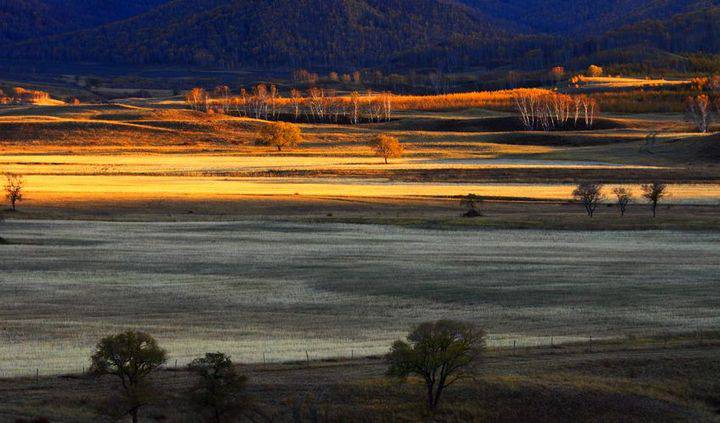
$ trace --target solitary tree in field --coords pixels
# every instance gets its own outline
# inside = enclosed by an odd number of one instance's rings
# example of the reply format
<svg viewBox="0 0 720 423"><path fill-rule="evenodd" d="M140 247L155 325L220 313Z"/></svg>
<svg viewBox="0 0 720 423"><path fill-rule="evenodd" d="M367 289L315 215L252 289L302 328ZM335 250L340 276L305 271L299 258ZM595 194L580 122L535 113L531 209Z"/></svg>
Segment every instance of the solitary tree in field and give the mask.
<svg viewBox="0 0 720 423"><path fill-rule="evenodd" d="M299 145L302 141L302 135L300 127L291 123L283 122L273 122L262 127L260 131L259 138L260 143L276 147L278 151L282 151L283 148L288 147L293 147Z"/></svg>
<svg viewBox="0 0 720 423"><path fill-rule="evenodd" d="M14 174L8 173L10 174L6 174L6 183L4 187L4 190L6 198L10 203L13 211L16 211L16 203L23 199L23 193L24 181L21 175Z"/></svg>
<svg viewBox="0 0 720 423"><path fill-rule="evenodd" d="M588 76L593 77L599 77L603 75L605 70L601 67L596 65L590 65L588 68Z"/></svg>
<svg viewBox="0 0 720 423"><path fill-rule="evenodd" d="M693 97L688 97L686 104L686 111L689 120L693 122L699 132L705 133L709 130L712 118L712 104L708 95L704 94Z"/></svg>
<svg viewBox="0 0 720 423"><path fill-rule="evenodd" d="M628 205L632 199L632 193L629 189L622 187L618 187L613 190L613 194L615 195L617 204L618 207L622 216L624 216Z"/></svg>
<svg viewBox="0 0 720 423"><path fill-rule="evenodd" d="M401 157L404 151L403 147L397 138L392 136L382 134L373 138L370 144L376 155L383 158L387 165L389 158L394 158Z"/></svg>
<svg viewBox="0 0 720 423"><path fill-rule="evenodd" d="M111 375L120 379L122 399L114 407L120 415L131 415L133 423L137 423L140 408L149 403L153 397L147 377L167 361L166 351L159 347L155 339L147 333L132 331L127 332L103 338L97 345L92 358L91 372L96 375Z"/></svg>
<svg viewBox="0 0 720 423"><path fill-rule="evenodd" d="M572 194L575 200L583 204L589 217L593 217L596 209L604 197L602 191L603 185L596 183L582 183L576 187Z"/></svg>
<svg viewBox="0 0 720 423"><path fill-rule="evenodd" d="M465 208L467 210L464 216L469 217L476 217L481 215L477 208L482 201L482 197L471 193L461 199L460 203L461 207Z"/></svg>
<svg viewBox="0 0 720 423"><path fill-rule="evenodd" d="M230 358L222 353L208 353L203 357L194 360L188 365L188 369L196 374L200 378L191 393L191 399L200 410L210 410L214 422L219 423L224 419L236 417L243 411L247 404L247 398L245 394L246 377L238 374Z"/></svg>
<svg viewBox="0 0 720 423"><path fill-rule="evenodd" d="M409 335L406 342L399 340L394 343L387 357L389 365L387 375L402 378L413 375L423 378L426 389L426 400L429 410L435 410L445 389L462 378L468 376L472 370L471 366L481 355L485 346L485 332L466 323L449 320L423 323L416 327Z"/></svg>
<svg viewBox="0 0 720 423"><path fill-rule="evenodd" d="M658 204L663 198L667 196L667 185L659 182L654 182L650 184L645 184L641 186L642 191L642 195L650 204L652 209L653 217L656 217L656 212Z"/></svg>

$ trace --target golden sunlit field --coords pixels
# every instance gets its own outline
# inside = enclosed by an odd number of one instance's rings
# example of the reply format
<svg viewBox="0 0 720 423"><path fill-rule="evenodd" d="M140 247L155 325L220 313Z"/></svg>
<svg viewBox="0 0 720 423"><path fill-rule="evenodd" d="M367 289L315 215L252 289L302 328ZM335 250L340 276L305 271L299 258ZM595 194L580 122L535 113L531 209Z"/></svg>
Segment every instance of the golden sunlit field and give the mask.
<svg viewBox="0 0 720 423"><path fill-rule="evenodd" d="M693 134L679 116L639 115L602 118L606 128L591 131L533 132L523 131L511 113L472 109L453 111L402 111L391 122L350 126L330 124L301 124L306 139L301 146L278 152L271 148L253 145L262 121L188 111L178 102L139 100L134 104L71 106L17 106L0 109L0 167L5 171L24 175L26 181L24 210L62 198L67 201L130 201L151 196L156 199L240 199L244 196L369 197L426 197L445 198L473 193L499 199L569 200L574 182L595 178L634 187L659 178L671 183L669 204L717 204L719 171L701 149L709 143ZM407 154L384 164L366 144L377 132L399 136ZM645 148L645 138L649 131L662 130L651 150Z"/></svg>

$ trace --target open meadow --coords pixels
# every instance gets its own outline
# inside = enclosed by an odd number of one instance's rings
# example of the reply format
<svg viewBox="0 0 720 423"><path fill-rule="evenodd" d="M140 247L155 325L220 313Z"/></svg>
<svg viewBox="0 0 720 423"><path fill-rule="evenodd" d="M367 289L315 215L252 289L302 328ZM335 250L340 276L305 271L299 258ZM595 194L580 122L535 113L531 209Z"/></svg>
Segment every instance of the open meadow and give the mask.
<svg viewBox="0 0 720 423"><path fill-rule="evenodd" d="M44 374L79 371L87 362L93 343L104 334L131 327L154 333L181 364L205 351L223 350L241 362L285 361L305 358L343 357L381 354L415 322L435 318L454 318L476 322L489 330L492 345L531 345L638 335L665 334L716 328L720 321L720 297L715 286L720 265L720 233L670 232L596 232L524 230L446 231L370 225L277 223L250 221L208 223L120 223L76 221L10 221L3 231L10 244L1 246L0 285L2 332L0 371L4 376L30 374L37 368Z"/></svg>

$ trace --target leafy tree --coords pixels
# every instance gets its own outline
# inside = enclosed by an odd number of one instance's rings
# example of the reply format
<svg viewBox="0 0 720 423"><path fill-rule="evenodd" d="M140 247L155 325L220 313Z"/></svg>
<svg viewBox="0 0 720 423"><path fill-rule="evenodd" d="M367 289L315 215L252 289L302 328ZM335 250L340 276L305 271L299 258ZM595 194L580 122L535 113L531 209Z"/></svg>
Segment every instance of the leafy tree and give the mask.
<svg viewBox="0 0 720 423"><path fill-rule="evenodd" d="M259 144L268 145L276 147L279 152L285 147L293 147L299 145L302 141L302 135L300 127L294 124L285 122L273 122L261 128L259 136Z"/></svg>
<svg viewBox="0 0 720 423"><path fill-rule="evenodd" d="M616 197L617 204L622 216L624 216L628 205L632 199L632 193L629 189L622 187L618 187L613 190L613 192Z"/></svg>
<svg viewBox="0 0 720 423"><path fill-rule="evenodd" d="M234 365L229 357L222 353L207 353L204 357L193 360L187 368L199 376L199 380L192 392L191 399L196 406L202 410L211 409L213 421L219 423L222 419L236 416L243 411L247 403L247 398L245 394L245 389L247 378L237 373Z"/></svg>
<svg viewBox="0 0 720 423"><path fill-rule="evenodd" d="M641 186L642 191L642 195L651 205L653 216L653 218L656 217L656 212L658 204L663 198L667 196L667 185L659 182L654 182L650 184L645 184Z"/></svg>
<svg viewBox="0 0 720 423"><path fill-rule="evenodd" d="M596 65L590 65L587 72L589 77L599 77L603 75L605 70L601 67Z"/></svg>
<svg viewBox="0 0 720 423"><path fill-rule="evenodd" d="M445 389L462 378L471 374L471 366L479 357L485 346L485 332L466 323L449 320L439 320L441 321L421 323L408 335L407 342L399 340L394 343L387 357L389 368L387 372L388 376L403 378L412 375L420 376L424 381L426 389L426 399L428 408L432 411L436 408Z"/></svg>
<svg viewBox="0 0 720 423"><path fill-rule="evenodd" d="M10 174L6 174L6 184L4 187L6 198L10 203L13 211L16 211L16 203L23 199L23 193L24 181L21 175L14 174L8 173Z"/></svg>
<svg viewBox="0 0 720 423"><path fill-rule="evenodd" d="M167 354L165 350L159 347L156 340L151 336L143 332L128 331L123 333L106 337L100 340L91 359L91 372L97 376L108 375L116 376L120 380L122 399L116 406L119 415L131 415L133 423L138 423L138 414L141 407L149 403L153 397L147 377L167 361Z"/></svg>
<svg viewBox="0 0 720 423"><path fill-rule="evenodd" d="M397 138L392 136L382 134L373 138L370 144L376 155L377 156L384 158L386 164L388 163L388 159L400 157L403 155L404 151L403 147Z"/></svg>
<svg viewBox="0 0 720 423"><path fill-rule="evenodd" d="M604 198L602 191L603 185L596 183L582 183L576 187L572 194L575 200L583 204L589 217L593 217L595 211L600 203Z"/></svg>

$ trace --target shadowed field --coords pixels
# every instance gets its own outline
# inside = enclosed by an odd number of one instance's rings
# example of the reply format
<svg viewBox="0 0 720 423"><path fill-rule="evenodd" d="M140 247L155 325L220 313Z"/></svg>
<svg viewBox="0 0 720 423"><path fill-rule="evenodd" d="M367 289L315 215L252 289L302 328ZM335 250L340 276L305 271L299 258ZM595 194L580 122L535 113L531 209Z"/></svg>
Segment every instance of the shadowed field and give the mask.
<svg viewBox="0 0 720 423"><path fill-rule="evenodd" d="M156 334L180 364L205 351L222 350L245 362L285 360L328 357L381 353L414 322L438 318L468 319L490 329L492 345L530 345L638 334L675 332L717 327L720 305L716 283L720 260L719 233L666 232L503 231L439 231L388 226L331 224L323 225L257 221L205 223L114 223L71 221L8 221L2 235L11 243L0 246L3 258L0 266L1 372L5 375L28 374L38 367L44 374L78 370L84 365L95 341L102 335L133 327Z"/></svg>
<svg viewBox="0 0 720 423"><path fill-rule="evenodd" d="M423 421L432 420L451 421L546 422L569 421L716 421L720 407L719 381L720 367L716 358L720 345L717 333L708 332L682 336L647 337L608 341L525 348L491 348L478 367L478 376L454 385L447 390L445 402L434 416L428 415L422 404L422 387L418 380L402 384L384 377L386 364L377 358L346 360L332 360L275 364L240 365L238 370L249 377L248 391L253 401L247 412L257 420L265 421L290 422L319 415L331 421ZM0 380L0 390L7 398L0 413L0 419L31 418L42 416L61 422L91 422L106 421L96 412L114 388L111 380L74 373L60 376ZM197 418L187 401L187 388L195 382L193 375L170 364L169 369L158 372L152 379L160 392L152 403L143 409L141 418L177 422L196 422Z"/></svg>

